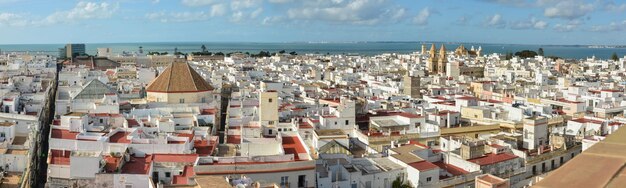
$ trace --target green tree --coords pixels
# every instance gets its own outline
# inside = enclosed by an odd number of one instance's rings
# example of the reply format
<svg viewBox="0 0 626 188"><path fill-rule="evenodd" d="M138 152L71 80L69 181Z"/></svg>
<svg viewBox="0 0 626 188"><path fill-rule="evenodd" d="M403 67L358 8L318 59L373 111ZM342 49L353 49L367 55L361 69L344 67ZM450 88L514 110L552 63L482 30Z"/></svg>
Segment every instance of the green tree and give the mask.
<svg viewBox="0 0 626 188"><path fill-rule="evenodd" d="M207 52L207 49L205 45L203 44L201 47L202 52Z"/></svg>
<svg viewBox="0 0 626 188"><path fill-rule="evenodd" d="M543 48L539 48L537 52L539 56L544 56L544 52Z"/></svg>
<svg viewBox="0 0 626 188"><path fill-rule="evenodd" d="M617 56L616 52L613 52L612 56L611 54L611 59L614 61L618 61L619 59L618 54Z"/></svg>
<svg viewBox="0 0 626 188"><path fill-rule="evenodd" d="M284 50L281 50L277 53L282 54L283 54L287 51Z"/></svg>
<svg viewBox="0 0 626 188"><path fill-rule="evenodd" d="M517 52L516 51L515 56L517 56L521 58L530 58L534 57L538 55L537 52L529 50L524 50L522 51Z"/></svg>
<svg viewBox="0 0 626 188"><path fill-rule="evenodd" d="M403 182L399 176L392 182L392 188L411 188L411 184L410 186L407 182Z"/></svg>
<svg viewBox="0 0 626 188"><path fill-rule="evenodd" d="M505 56L505 60L509 60L512 59L513 55L513 53L509 52L507 52Z"/></svg>

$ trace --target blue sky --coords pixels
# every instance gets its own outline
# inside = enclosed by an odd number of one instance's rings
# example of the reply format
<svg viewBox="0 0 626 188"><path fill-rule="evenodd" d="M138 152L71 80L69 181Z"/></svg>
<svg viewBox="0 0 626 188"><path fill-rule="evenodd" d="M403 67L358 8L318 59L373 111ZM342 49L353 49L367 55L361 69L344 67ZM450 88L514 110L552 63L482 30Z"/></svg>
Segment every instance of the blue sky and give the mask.
<svg viewBox="0 0 626 188"><path fill-rule="evenodd" d="M534 44L626 44L626 1L602 0L122 0L84 1L64 0L60 1L40 0L0 0L0 44L28 44L82 42L87 43L201 41L212 42L299 42L312 41L338 42L361 41L432 41Z"/></svg>

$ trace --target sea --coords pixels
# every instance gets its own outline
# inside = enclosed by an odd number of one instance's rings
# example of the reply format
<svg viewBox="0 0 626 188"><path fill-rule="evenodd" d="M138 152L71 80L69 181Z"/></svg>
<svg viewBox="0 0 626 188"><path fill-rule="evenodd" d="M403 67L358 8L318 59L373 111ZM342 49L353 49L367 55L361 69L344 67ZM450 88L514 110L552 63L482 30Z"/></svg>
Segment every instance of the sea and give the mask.
<svg viewBox="0 0 626 188"><path fill-rule="evenodd" d="M428 50L431 43L435 43L438 49L442 43L446 45L447 50L453 50L462 44L468 49L481 47L483 54L500 53L513 53L524 50L531 50L536 51L542 47L546 56L555 56L570 59L582 59L595 56L596 58L605 59L610 58L613 53L617 53L620 58L626 56L626 46L620 46L567 45L544 45L510 44L468 43L438 42L295 42L273 43L241 42L150 42L148 43L86 43L86 50L88 54L95 55L98 48L111 48L113 53L137 52L141 46L144 52L167 52L171 54L176 50L183 53L188 53L201 51L201 46L205 45L208 51L213 52L221 52L225 53L234 52L240 52L259 53L259 51L264 51L277 52L283 50L287 52L295 52L299 54L345 54L370 56L385 53L398 53L405 54L415 52L421 50L421 45L425 43ZM4 53L8 52L37 53L53 55L58 55L59 49L64 47L64 44L0 44L0 52Z"/></svg>

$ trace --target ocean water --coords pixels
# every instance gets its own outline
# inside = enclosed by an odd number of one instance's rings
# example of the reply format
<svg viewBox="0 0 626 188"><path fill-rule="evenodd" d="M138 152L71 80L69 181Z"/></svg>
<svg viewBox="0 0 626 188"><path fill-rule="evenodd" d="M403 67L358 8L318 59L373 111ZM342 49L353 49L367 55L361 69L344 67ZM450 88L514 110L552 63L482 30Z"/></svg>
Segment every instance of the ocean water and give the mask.
<svg viewBox="0 0 626 188"><path fill-rule="evenodd" d="M349 54L374 55L384 53L410 53L420 50L422 44L426 44L428 50L430 47L430 42L365 42L343 43L308 43L304 42L282 43L262 43L240 42L154 42L150 43L87 43L86 48L88 54L96 55L97 48L111 48L114 53L129 52L134 52L138 51L140 46L143 47L144 52L149 52L153 51L173 53L175 48L184 53L196 52L201 50L201 46L205 45L210 52L244 52L257 53L260 51L265 51L276 52L282 50L289 52L294 51L300 54L310 53L331 54ZM523 50L538 50L538 48L543 48L546 55L574 59L580 59L593 56L604 59L610 58L611 54L615 52L620 57L626 56L626 48L591 48L587 46L579 45L527 45L505 44L482 44L462 43L467 49L473 46L477 49L480 45L483 50L483 54L515 52ZM41 53L53 55L58 55L58 48L64 47L64 44L10 44L4 45L0 44L0 50L3 52L18 52ZM447 50L453 50L458 47L461 43L445 43ZM442 43L436 43L438 49Z"/></svg>

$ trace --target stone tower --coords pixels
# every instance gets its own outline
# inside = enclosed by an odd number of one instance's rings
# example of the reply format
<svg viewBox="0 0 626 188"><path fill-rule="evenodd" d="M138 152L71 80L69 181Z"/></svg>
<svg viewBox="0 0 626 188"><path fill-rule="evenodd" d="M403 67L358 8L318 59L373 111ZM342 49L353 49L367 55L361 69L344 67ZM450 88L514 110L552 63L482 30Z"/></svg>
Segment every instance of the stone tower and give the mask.
<svg viewBox="0 0 626 188"><path fill-rule="evenodd" d="M436 52L436 48L434 42L431 46L429 53L428 68L430 73L436 73L437 71L437 61L438 63Z"/></svg>
<svg viewBox="0 0 626 188"><path fill-rule="evenodd" d="M442 73L445 74L446 72L446 67L448 62L447 60L446 53L446 49L444 44L442 44L438 55L439 55L438 59L437 68L436 68L438 73Z"/></svg>

